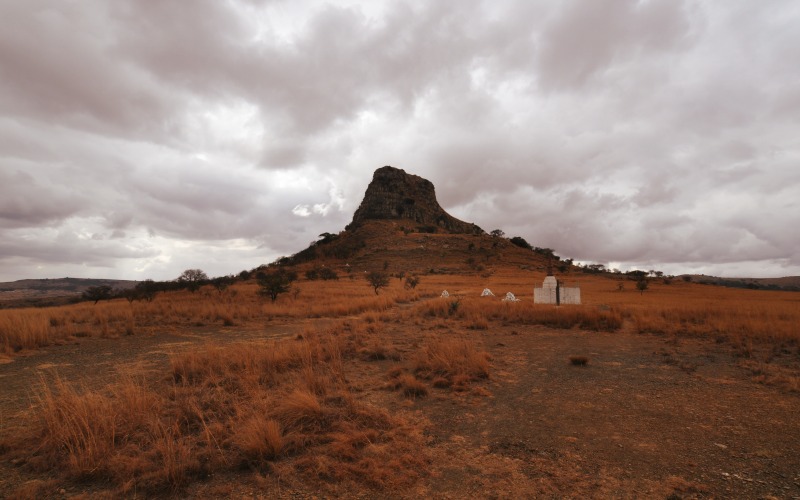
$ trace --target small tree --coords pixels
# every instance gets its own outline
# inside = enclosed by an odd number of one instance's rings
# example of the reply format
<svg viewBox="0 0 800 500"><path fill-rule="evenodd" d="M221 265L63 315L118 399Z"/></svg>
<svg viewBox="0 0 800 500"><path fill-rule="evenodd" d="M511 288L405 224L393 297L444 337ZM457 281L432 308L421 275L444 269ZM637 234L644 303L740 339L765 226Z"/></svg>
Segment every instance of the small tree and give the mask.
<svg viewBox="0 0 800 500"><path fill-rule="evenodd" d="M258 293L263 296L268 296L274 304L279 294L285 293L290 290L293 277L289 273L278 271L273 273L259 273L257 280L259 285L261 288Z"/></svg>
<svg viewBox="0 0 800 500"><path fill-rule="evenodd" d="M221 294L232 284L237 280L232 276L220 276L222 277L217 277L211 280L211 283L217 291Z"/></svg>
<svg viewBox="0 0 800 500"><path fill-rule="evenodd" d="M504 236L505 235L504 231L503 231L499 229L495 229L490 232L490 235L493 237L500 238Z"/></svg>
<svg viewBox="0 0 800 500"><path fill-rule="evenodd" d="M641 281L645 279L646 279L647 274L645 271L639 270L630 270L625 273L625 274L630 277L628 278L635 281Z"/></svg>
<svg viewBox="0 0 800 500"><path fill-rule="evenodd" d="M519 247L524 248L529 250L533 250L532 246L523 238L519 236L515 236L510 239L511 243Z"/></svg>
<svg viewBox="0 0 800 500"><path fill-rule="evenodd" d="M647 280L646 279L642 279L642 280L637 281L636 286L639 291L642 295L644 291L648 289L649 285Z"/></svg>
<svg viewBox="0 0 800 500"><path fill-rule="evenodd" d="M331 233L325 232L324 232L319 235L320 240L318 241L321 243L327 243L331 241L336 238L337 235Z"/></svg>
<svg viewBox="0 0 800 500"><path fill-rule="evenodd" d="M406 277L404 288L409 289L413 289L418 285L420 281L419 277L412 275L410 275Z"/></svg>
<svg viewBox="0 0 800 500"><path fill-rule="evenodd" d="M94 301L95 306L100 300L109 300L112 296L112 287L105 285L90 287L83 292L82 296L83 300Z"/></svg>
<svg viewBox="0 0 800 500"><path fill-rule="evenodd" d="M388 286L390 281L390 277L387 273L380 271L373 271L366 274L366 279L373 288L377 296L380 289Z"/></svg>
<svg viewBox="0 0 800 500"><path fill-rule="evenodd" d="M129 288L124 290L119 295L123 297L132 305L134 301L139 299L139 294L135 288Z"/></svg>
<svg viewBox="0 0 800 500"><path fill-rule="evenodd" d="M176 280L184 287L188 289L193 293L197 291L202 285L206 283L209 279L205 272L199 269L186 269Z"/></svg>
<svg viewBox="0 0 800 500"><path fill-rule="evenodd" d="M147 279L138 283L137 283L134 289L136 292L136 300L144 300L148 302L152 302L156 295L159 290L159 286L156 282L151 279Z"/></svg>

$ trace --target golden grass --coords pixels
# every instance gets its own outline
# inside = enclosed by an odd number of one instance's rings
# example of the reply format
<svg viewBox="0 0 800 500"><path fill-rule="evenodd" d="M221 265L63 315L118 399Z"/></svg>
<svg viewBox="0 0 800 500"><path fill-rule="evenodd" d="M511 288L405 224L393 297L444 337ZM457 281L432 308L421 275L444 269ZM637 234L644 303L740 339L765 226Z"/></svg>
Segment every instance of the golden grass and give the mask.
<svg viewBox="0 0 800 500"><path fill-rule="evenodd" d="M622 327L623 317L618 309L600 309L596 307L536 305L529 301L516 303L504 302L494 297L470 297L468 298L440 298L420 303L415 306L414 313L425 316L461 319L465 320L467 328L485 330L489 326L488 321L500 321L510 324L535 324L564 329L576 327L589 330L614 331Z"/></svg>
<svg viewBox="0 0 800 500"><path fill-rule="evenodd" d="M251 417L237 425L235 432L232 438L234 444L241 450L243 457L250 461L274 460L281 456L284 449L284 438L280 423L274 419L258 414Z"/></svg>
<svg viewBox="0 0 800 500"><path fill-rule="evenodd" d="M619 292L618 283L631 283L621 276L585 275L578 273L559 276L569 284L575 283L581 287L582 305L557 307L532 304L532 288L541 284L544 274L503 268L498 268L485 278L453 275L427 275L418 289L421 297L437 297L432 300L419 303L415 306L415 314L464 320L467 327L482 329L482 320L527 324L540 324L556 328L574 328L615 331L628 323L636 332L707 337L727 342L745 349L748 343L784 345L800 343L800 293L738 289L695 284L676 280L667 285L657 280L651 282L648 290L642 294L632 288ZM507 291L512 291L522 302L511 304L500 302L499 297ZM498 297L480 297L483 288L491 288ZM437 298L446 288L453 295L448 299ZM449 304L459 300L458 308L454 315Z"/></svg>
<svg viewBox="0 0 800 500"><path fill-rule="evenodd" d="M392 366L387 373L389 380L385 387L394 390L400 390L406 397L421 397L427 394L428 390L424 381L428 381L436 388L451 388L458 391L464 390L473 382L489 378L491 366L489 353L477 347L475 341L462 338L431 338L405 363Z"/></svg>
<svg viewBox="0 0 800 500"><path fill-rule="evenodd" d="M373 486L406 484L417 476L424 459L416 450L421 446L419 433L404 419L355 399L343 377L342 360L353 355L361 332L342 323L325 332L306 332L305 338L261 345L207 345L198 350L170 356L169 377L124 376L99 391L73 386L58 377L42 385L31 413L34 424L3 445L34 470L58 471L65 478L98 480L112 485L115 495L132 493L152 495L181 491L188 483L215 471L236 471L244 465L268 472L279 461L282 468L307 475L362 482Z"/></svg>
<svg viewBox="0 0 800 500"><path fill-rule="evenodd" d="M256 284L248 283L235 284L223 294L204 289L196 293L182 291L159 294L154 301L129 304L122 299L98 304L86 303L42 309L0 310L0 353L9 354L83 336L111 337L153 333L168 327L180 328L213 325L228 327L251 325L272 318L308 318L364 315L367 321L374 323L396 304L417 302L405 316L406 320L414 320L414 315L461 320L466 328L486 331L494 320L509 324L537 324L558 328L616 331L627 321L636 332L675 335L707 336L745 347L747 342L766 343L798 343L800 339L800 293L731 289L675 281L670 286L654 281L643 295L634 289L619 291L620 277L590 276L580 274L564 276L565 281L578 283L582 289L583 305L557 307L532 304L532 287L542 281L541 273L502 268L489 270L488 277L465 275L427 275L415 290L405 290L397 279L380 295L376 296L364 280L300 281L294 285L301 293L282 295L274 304L258 296ZM498 298L510 290L523 300L518 303L504 303ZM498 297L479 297L481 289L491 287ZM446 288L453 296L447 300L437 296ZM419 302L422 297L434 299Z"/></svg>
<svg viewBox="0 0 800 500"><path fill-rule="evenodd" d="M342 280L335 282L306 282L295 285L302 292L295 297L291 294L281 295L275 304L257 295L258 286L249 283L235 285L222 294L206 289L193 293L182 291L159 294L153 302L137 302L130 304L122 299L95 304L85 303L41 309L28 308L0 310L0 353L10 354L26 349L33 349L75 337L97 336L112 337L155 332L166 326L179 328L212 325L230 327L250 324L272 318L307 318L338 317L386 311L398 303L411 302L420 299L417 291L404 289L397 283L393 283L380 296L376 296L365 282L358 280Z"/></svg>
<svg viewBox="0 0 800 500"><path fill-rule="evenodd" d="M413 368L414 372L427 379L431 379L435 377L443 377L452 380L459 376L465 376L472 380L484 379L489 377L490 369L490 358L487 352L478 349L473 342L460 339L435 339L418 351Z"/></svg>
<svg viewBox="0 0 800 500"><path fill-rule="evenodd" d="M6 353L12 353L24 349L29 349L47 345L54 340L51 323L46 312L42 310L22 309L20 310L4 310L0 316L0 349ZM62 336L70 336L72 332L66 333Z"/></svg>
<svg viewBox="0 0 800 500"><path fill-rule="evenodd" d="M532 285L540 283L543 275L491 268L486 276L426 275L416 290L404 290L397 279L377 297L363 279L296 283L302 293L283 295L273 304L258 297L253 284L237 284L224 294L179 292L160 294L152 303L119 301L48 308L0 310L0 353L11 354L80 336L107 336L151 334L167 329L190 329L204 324L225 327L254 326L272 318L346 317L322 331L309 327L295 339L257 343L221 345L213 342L170 356L168 370L149 378L127 374L100 390L90 390L57 378L42 383L31 417L32 426L3 445L34 470L51 471L76 480L91 479L110 484L115 495L159 495L178 492L188 484L213 472L250 468L262 474L297 474L310 480L359 482L379 489L411 483L424 467L420 430L402 418L365 403L350 386L346 372L352 359L399 362L388 371L389 386L409 398L425 397L431 387L462 391L491 375L490 355L479 346L485 331L499 325L542 325L558 328L700 336L730 342L746 360L756 382L800 392L800 382L793 372L753 358L756 344L797 345L800 340L800 294L728 289L678 282L668 285L653 283L647 292L619 291L614 278L575 276L582 288L583 305L558 307L532 304ZM398 351L385 331L390 320L405 323L401 328L415 328L431 318L447 335L427 338L413 352ZM20 488L18 495L39 495L50 483L32 482ZM498 297L512 291L523 301L505 304ZM484 287L492 288L497 297L479 297ZM574 355L569 362L579 364L588 358ZM453 295L448 300L438 296L445 288Z"/></svg>

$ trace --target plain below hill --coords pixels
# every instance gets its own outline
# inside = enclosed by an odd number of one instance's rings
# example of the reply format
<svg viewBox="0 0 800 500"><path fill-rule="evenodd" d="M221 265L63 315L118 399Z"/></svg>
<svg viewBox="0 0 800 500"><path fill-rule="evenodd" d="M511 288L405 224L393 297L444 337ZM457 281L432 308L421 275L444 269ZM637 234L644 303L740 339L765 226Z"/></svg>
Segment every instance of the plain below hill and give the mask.
<svg viewBox="0 0 800 500"><path fill-rule="evenodd" d="M132 288L136 285L137 281L127 280L76 278L65 277L53 279L26 279L9 282L0 282L0 306L7 307L16 307L28 305L33 306L44 306L64 304L78 297L90 287L109 286L113 289L122 290Z"/></svg>
<svg viewBox="0 0 800 500"><path fill-rule="evenodd" d="M737 288L791 291L800 291L800 276L794 276L775 278L727 278L704 275L683 275L689 277L690 280L696 283Z"/></svg>

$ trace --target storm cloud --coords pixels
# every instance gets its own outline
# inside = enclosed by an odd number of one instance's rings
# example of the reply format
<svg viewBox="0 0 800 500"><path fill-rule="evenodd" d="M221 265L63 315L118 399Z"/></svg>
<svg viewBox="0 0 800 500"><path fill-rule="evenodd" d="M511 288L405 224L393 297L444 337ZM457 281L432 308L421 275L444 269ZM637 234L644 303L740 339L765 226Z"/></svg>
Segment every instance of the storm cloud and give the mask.
<svg viewBox="0 0 800 500"><path fill-rule="evenodd" d="M621 268L659 269L669 273L766 276L800 275L800 65L800 5L791 1L709 3L695 0L391 2L248 0L182 2L10 0L0 4L0 280L60 276L173 279L185 268L201 268L211 275L234 273L300 250L323 232L338 232L349 222L375 169L388 164L432 180L444 209L487 230L498 228L569 258Z"/></svg>

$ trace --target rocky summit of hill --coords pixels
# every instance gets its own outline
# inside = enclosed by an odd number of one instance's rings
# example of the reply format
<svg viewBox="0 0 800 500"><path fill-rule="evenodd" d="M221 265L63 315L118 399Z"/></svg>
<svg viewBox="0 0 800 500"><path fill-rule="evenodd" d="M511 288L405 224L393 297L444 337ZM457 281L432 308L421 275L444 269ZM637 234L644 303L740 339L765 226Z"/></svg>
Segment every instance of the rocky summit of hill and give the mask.
<svg viewBox="0 0 800 500"><path fill-rule="evenodd" d="M434 185L427 179L407 173L401 169L386 166L376 170L359 207L354 214L353 220L348 229L357 227L370 220L404 219L413 221L431 232L443 231L454 234L484 234L483 230L475 224L464 222L448 214L437 202Z"/></svg>

